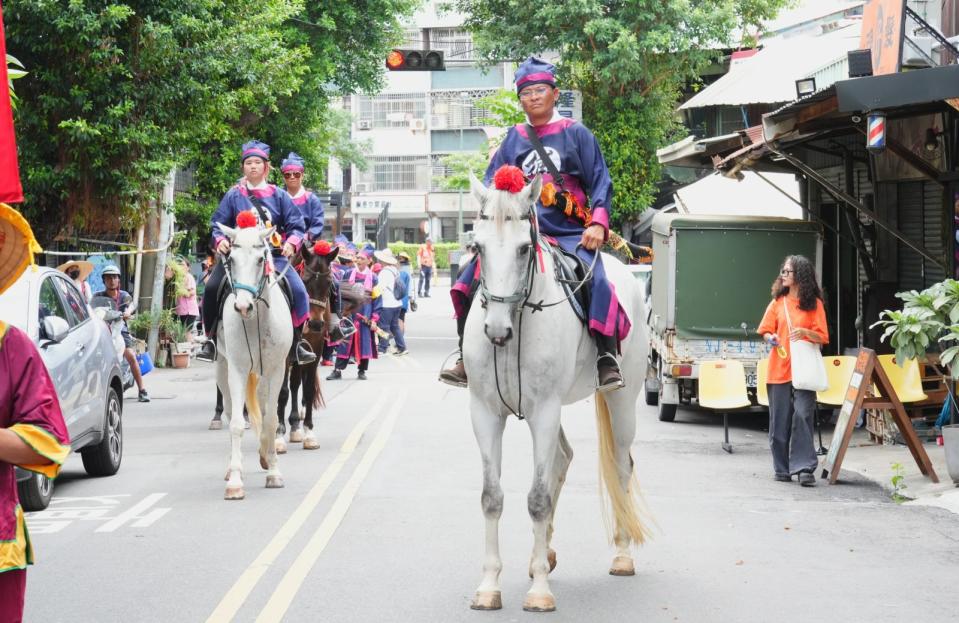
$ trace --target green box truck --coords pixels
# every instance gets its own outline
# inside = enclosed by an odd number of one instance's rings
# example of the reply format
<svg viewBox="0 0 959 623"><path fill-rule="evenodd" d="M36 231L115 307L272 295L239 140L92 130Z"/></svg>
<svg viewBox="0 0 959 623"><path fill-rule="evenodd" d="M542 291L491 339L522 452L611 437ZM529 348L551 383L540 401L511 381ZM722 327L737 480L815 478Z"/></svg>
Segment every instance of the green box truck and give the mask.
<svg viewBox="0 0 959 623"><path fill-rule="evenodd" d="M647 405L659 405L659 420L673 421L678 404L695 405L697 400L699 363L706 360L737 359L743 363L752 400L755 405L756 363L768 354L769 348L755 331L769 302L771 285L786 255L800 254L810 258L821 273L822 231L817 223L782 218L690 215L664 213L656 216L652 225L654 254L651 302L647 322L650 339L650 359L645 389Z"/></svg>

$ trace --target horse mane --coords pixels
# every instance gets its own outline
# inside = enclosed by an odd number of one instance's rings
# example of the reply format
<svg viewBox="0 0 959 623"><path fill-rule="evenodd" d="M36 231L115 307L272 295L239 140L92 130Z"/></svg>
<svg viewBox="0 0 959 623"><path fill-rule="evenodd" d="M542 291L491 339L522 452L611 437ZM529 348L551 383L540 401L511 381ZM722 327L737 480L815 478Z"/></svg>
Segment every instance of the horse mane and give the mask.
<svg viewBox="0 0 959 623"><path fill-rule="evenodd" d="M525 218L532 206L524 206L519 200L519 193L511 193L507 191L490 188L485 205L487 209L485 216L492 220L498 233L502 233L505 223L510 220L519 220Z"/></svg>

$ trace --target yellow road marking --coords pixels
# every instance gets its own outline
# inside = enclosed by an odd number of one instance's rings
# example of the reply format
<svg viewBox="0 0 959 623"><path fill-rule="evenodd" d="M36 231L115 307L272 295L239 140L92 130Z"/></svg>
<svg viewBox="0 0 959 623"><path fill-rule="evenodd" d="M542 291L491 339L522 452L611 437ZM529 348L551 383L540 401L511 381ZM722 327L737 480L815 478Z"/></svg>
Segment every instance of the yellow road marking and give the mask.
<svg viewBox="0 0 959 623"><path fill-rule="evenodd" d="M389 413L380 428L376 437L369 447L347 483L343 488L315 533L279 583L278 588L256 619L256 623L264 623L281 621L306 578L322 553L345 516L355 496L378 456L385 446L407 397L407 390L400 390Z"/></svg>
<svg viewBox="0 0 959 623"><path fill-rule="evenodd" d="M331 484L355 451L365 431L385 406L388 400L388 394L384 394L369 411L367 416L356 425L343 443L337 456L274 537L242 574L222 599L208 619L206 623L225 623L231 621L262 577L297 533L316 507Z"/></svg>

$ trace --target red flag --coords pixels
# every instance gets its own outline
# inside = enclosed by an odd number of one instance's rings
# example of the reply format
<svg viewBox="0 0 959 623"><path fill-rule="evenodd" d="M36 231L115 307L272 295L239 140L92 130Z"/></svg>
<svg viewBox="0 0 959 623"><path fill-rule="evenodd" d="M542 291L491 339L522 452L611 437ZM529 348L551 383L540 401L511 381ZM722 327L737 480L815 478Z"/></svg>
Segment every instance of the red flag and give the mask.
<svg viewBox="0 0 959 623"><path fill-rule="evenodd" d="M0 58L4 59L0 67L0 202L13 203L23 202L23 193L19 175L12 109L11 107L6 59L6 50L2 14L2 5L0 5Z"/></svg>

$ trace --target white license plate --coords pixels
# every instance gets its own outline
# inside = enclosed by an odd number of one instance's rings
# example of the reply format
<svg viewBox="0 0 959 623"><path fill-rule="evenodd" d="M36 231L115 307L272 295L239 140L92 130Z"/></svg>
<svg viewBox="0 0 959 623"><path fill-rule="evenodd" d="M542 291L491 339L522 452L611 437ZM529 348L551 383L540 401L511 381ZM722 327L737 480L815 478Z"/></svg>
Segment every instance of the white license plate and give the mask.
<svg viewBox="0 0 959 623"><path fill-rule="evenodd" d="M745 379L746 377L746 383L747 387L754 388L757 386L757 375L755 371L750 372L746 372Z"/></svg>

